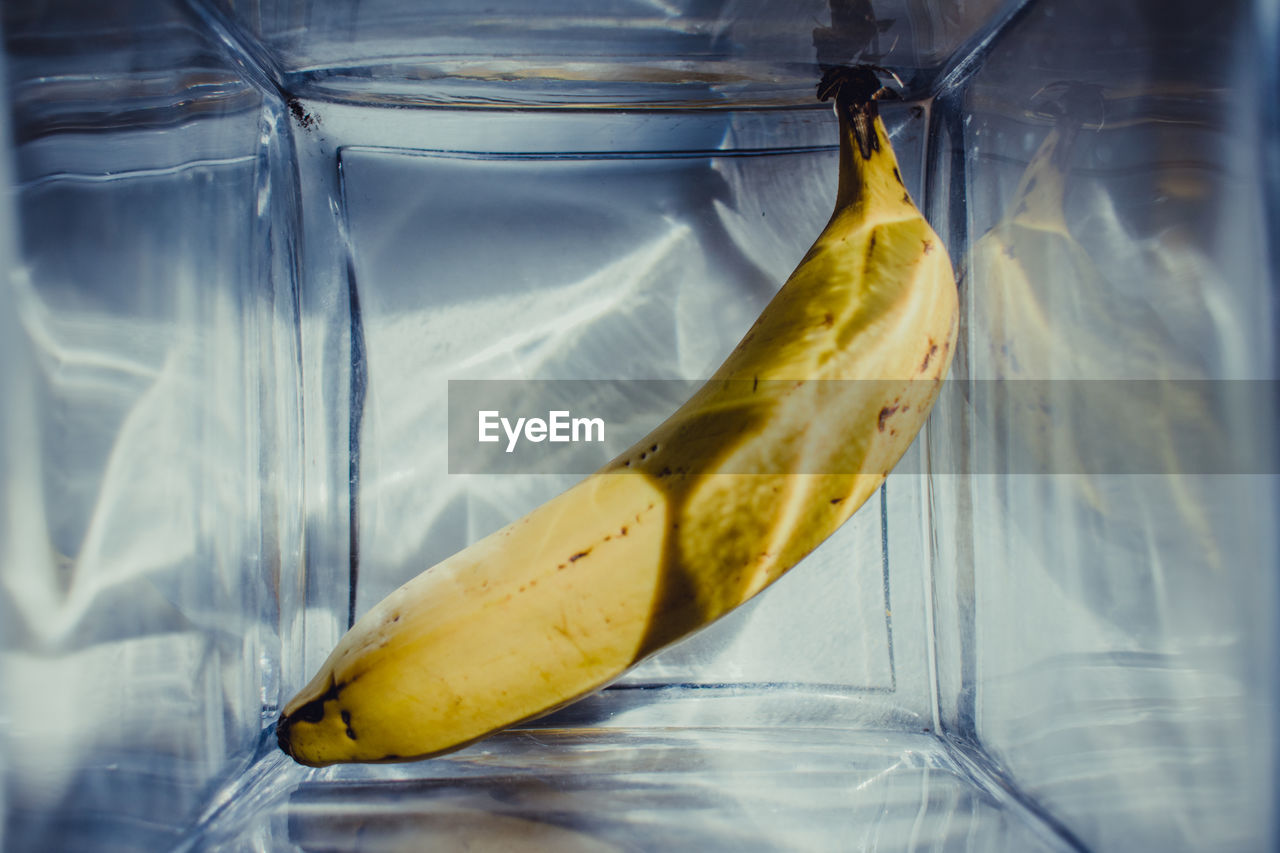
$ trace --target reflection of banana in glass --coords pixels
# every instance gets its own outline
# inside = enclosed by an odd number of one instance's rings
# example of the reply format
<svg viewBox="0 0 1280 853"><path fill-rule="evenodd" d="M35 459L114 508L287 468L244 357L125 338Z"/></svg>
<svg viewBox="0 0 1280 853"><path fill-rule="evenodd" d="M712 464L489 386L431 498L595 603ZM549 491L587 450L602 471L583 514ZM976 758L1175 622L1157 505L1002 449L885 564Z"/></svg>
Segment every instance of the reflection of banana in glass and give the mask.
<svg viewBox="0 0 1280 853"><path fill-rule="evenodd" d="M1070 475L1081 503L1113 522L1136 510L1125 502L1105 498L1106 471L1163 473L1180 523L1196 537L1210 566L1220 566L1220 557L1206 513L1184 473L1177 441L1192 436L1204 442L1219 434L1211 406L1193 381L1204 373L1179 359L1176 343L1151 308L1105 279L1088 250L1074 238L1067 224L1064 205L1071 152L1082 125L1080 116L1097 90L1068 83L1057 121L1022 174L1009 213L974 244L966 263L965 280L972 291L974 376L993 379L991 394L975 402L978 417L990 424L1001 452L1012 471L1043 471Z"/></svg>
<svg viewBox="0 0 1280 853"><path fill-rule="evenodd" d="M350 630L312 681L286 707L276 730L281 747L304 764L405 760L448 751L596 690L645 657L737 607L796 564L873 495L924 424L955 350L957 299L954 275L944 246L909 197L876 104L884 91L872 70L864 67L829 71L818 93L836 101L840 130L839 180L833 216L803 260L711 380L642 442L598 472L526 516L419 575L381 602Z"/></svg>
<svg viewBox="0 0 1280 853"><path fill-rule="evenodd" d="M1051 378L1072 378L1079 353L1078 342L1063 332L1064 299L1072 290L1096 293L1101 290L1093 263L1067 230L1063 204L1069 155L1080 124L1066 120L1053 129L1040 146L1019 181L1010 212L974 245L966 262L965 279L974 294L973 335L970 345L976 361L975 375L995 379L991 395L980 398L996 409L984 414L996 431L997 451L1015 458L1028 454L1031 465L1044 465L1051 471L1077 475L1078 487L1088 504L1101 512L1103 500L1091 480L1080 475L1084 468L1061 425L1065 411L1054 411ZM1035 380L1022 384L1007 384L999 380ZM1017 461L1009 461L1011 471L1023 468Z"/></svg>

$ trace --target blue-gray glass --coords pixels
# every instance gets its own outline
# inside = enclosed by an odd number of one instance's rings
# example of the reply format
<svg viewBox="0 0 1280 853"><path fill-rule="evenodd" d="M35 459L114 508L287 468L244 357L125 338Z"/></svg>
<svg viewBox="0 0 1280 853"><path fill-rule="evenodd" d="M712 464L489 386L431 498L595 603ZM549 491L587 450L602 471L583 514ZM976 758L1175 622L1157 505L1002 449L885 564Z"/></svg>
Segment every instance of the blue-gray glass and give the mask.
<svg viewBox="0 0 1280 853"><path fill-rule="evenodd" d="M182 9L164 4L14 3L4 5L7 148L2 298L5 492L0 556L5 803L4 846L16 850L155 850L172 848L195 825L214 791L249 767L261 736L265 707L276 704L297 608L302 549L301 454L294 185L282 109L244 77L215 34Z"/></svg>
<svg viewBox="0 0 1280 853"><path fill-rule="evenodd" d="M124 5L61 1L4 3L0 316L0 765L5 777L0 845L15 850L813 849L818 850L1261 850L1274 848L1276 602L1273 234L1277 19L1264 0L1201 6L1149 0L869 0L878 25L860 53L897 74L905 99L882 107L907 187L948 245L961 280L961 338L948 392L904 465L843 529L762 596L585 701L444 758L412 764L301 768L274 748L271 723L351 622L399 584L569 485L574 475L451 475L447 449L449 379L704 379L738 340L826 223L835 194L835 118L813 97L820 57L836 56L863 0L492 1L172 0Z"/></svg>
<svg viewBox="0 0 1280 853"><path fill-rule="evenodd" d="M1038 395L976 396L973 408L940 432L956 438L939 453L998 460L1020 445L1039 449L1046 473L936 479L933 505L945 532L935 550L940 712L946 726L972 743L1026 796L1088 849L1264 849L1269 846L1275 703L1274 381L1276 374L1274 275L1268 245L1274 91L1267 73L1275 58L1264 9L1230 2L1208 15L1191 4L1031 2L994 41L971 78L948 98L952 149L963 152L962 174L951 173L950 229L969 249L962 298L969 336L954 378L975 383L1029 381ZM1221 445L1240 455L1242 467L1201 464ZM1046 139L1055 150L1047 169L1032 166Z"/></svg>

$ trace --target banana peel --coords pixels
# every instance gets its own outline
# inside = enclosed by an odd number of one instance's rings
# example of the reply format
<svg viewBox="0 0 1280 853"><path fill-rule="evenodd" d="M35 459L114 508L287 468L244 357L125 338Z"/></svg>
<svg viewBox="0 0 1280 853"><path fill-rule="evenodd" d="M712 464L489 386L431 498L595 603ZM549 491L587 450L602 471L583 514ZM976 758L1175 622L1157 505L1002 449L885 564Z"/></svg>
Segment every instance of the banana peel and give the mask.
<svg viewBox="0 0 1280 853"><path fill-rule="evenodd" d="M886 93L872 69L829 70L818 93L834 100L840 128L839 182L834 214L800 264L710 380L651 434L597 472L535 510L410 580L357 621L310 682L286 705L277 724L278 745L299 763L413 761L449 752L598 690L653 653L714 621L766 588L836 530L878 489L924 423L950 365L957 331L957 294L953 268L942 242L919 212L905 186L876 102Z"/></svg>

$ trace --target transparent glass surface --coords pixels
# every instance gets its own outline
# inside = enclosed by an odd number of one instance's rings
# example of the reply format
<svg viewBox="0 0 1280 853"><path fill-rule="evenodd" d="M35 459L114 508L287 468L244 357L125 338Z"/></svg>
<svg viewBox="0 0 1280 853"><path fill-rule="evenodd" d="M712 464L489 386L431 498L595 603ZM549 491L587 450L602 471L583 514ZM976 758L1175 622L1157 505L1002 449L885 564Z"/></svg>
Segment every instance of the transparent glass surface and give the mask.
<svg viewBox="0 0 1280 853"><path fill-rule="evenodd" d="M236 791L240 809L228 808L204 830L204 849L305 851L512 850L614 851L696 847L709 850L882 849L1066 851L1072 849L996 791L986 789L933 737L888 731L681 727L602 736L589 730L546 729L504 733L467 752L416 767L387 768L352 765L317 771L282 765Z"/></svg>
<svg viewBox="0 0 1280 853"><path fill-rule="evenodd" d="M175 8L109 11L94 4L6 4L4 19L11 140L6 205L15 215L7 234L0 314L4 316L5 493L0 568L3 656L0 707L6 794L5 843L13 850L169 849L194 825L211 791L248 767L262 733L264 708L280 691L284 629L301 559L298 360L287 147L281 140L280 109L244 80L212 36Z"/></svg>
<svg viewBox="0 0 1280 853"><path fill-rule="evenodd" d="M657 106L704 109L728 106L812 106L815 28L836 25L863 16L866 3L841 0L615 0L609 2L501 0L481 6L459 0L442 0L423 5L384 0L355 5L314 0L260 0L247 4L224 0L218 3L256 43L259 53L296 95L360 103L461 104L512 108L523 105L600 106ZM872 14L879 23L868 46L876 61L901 73L914 93L923 93L982 44L1021 3L1008 0L876 0Z"/></svg>
<svg viewBox="0 0 1280 853"><path fill-rule="evenodd" d="M406 579L570 485L571 475L450 475L446 434L449 379L702 379L734 345L825 224L835 191L835 119L813 96L819 54L862 4L749 0L367 3L188 0L116 7L62 0L4 5L0 323L0 638L0 843L14 850L812 849L817 850L1264 850L1274 848L1276 640L1274 234L1277 20L1262 0L1202 8L1152 0L871 0L879 32L867 53L899 75L905 100L882 107L907 186L948 245L961 277L961 331L950 391L901 469L833 538L757 599L577 704L439 759L409 764L302 768L274 748L273 720L354 619ZM1226 443L1257 463L1257 474L1203 471L1197 449ZM1136 475L1083 470L1089 455L1135 461ZM1043 399L975 390L1035 379ZM1008 467L1016 457L1042 460L1038 474Z"/></svg>
<svg viewBox="0 0 1280 853"><path fill-rule="evenodd" d="M835 152L827 112L534 119L501 115L401 111L402 134L423 148L370 147L365 142L370 126L391 137L390 120L370 120L366 112L331 106L322 115L329 144L336 145L353 283L360 307L362 405L359 448L357 612L363 612L413 575L559 492L575 477L450 476L445 418L449 379L706 378L753 320L831 214ZM821 695L885 696L895 685L881 512L871 507L769 597L747 607L632 675L633 681L794 683ZM907 181L919 181L925 119L903 108L890 113ZM928 717L923 669L918 669L906 708L895 695L883 712ZM912 605L902 609L898 633L923 630L918 579L911 574ZM500 139L499 150L455 148L458 143L490 145ZM799 606L809 613L802 625L788 616ZM767 639L785 631L786 644ZM523 150L502 150L517 140Z"/></svg>
<svg viewBox="0 0 1280 853"><path fill-rule="evenodd" d="M1020 790L1088 849L1241 850L1268 846L1274 765L1275 481L1275 307L1259 123L1271 98L1256 68L1272 55L1255 39L1260 23L1247 4L1229 4L1209 20L1184 4L1037 2L996 38L970 82L945 101L963 173L951 172L951 230L968 249L962 298L967 345L952 374L958 385L991 380L1039 380L1044 399L1012 398L939 413L951 422L933 424L937 460L998 458L1018 442L1048 459L1047 474L943 476L933 479L935 601L941 715L947 728L980 747ZM1257 473L1229 474L1195 467L1200 450L1225 444L1249 456ZM1077 463L1097 451L1142 464L1143 474L1095 473ZM1064 140L1050 169L1031 165L1052 139Z"/></svg>

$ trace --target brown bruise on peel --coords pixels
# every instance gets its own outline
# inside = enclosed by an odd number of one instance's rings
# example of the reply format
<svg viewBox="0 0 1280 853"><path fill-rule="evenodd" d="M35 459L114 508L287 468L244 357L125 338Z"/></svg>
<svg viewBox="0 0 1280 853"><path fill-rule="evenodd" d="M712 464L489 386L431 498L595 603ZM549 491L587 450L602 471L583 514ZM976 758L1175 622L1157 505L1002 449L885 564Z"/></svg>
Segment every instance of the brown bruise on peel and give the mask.
<svg viewBox="0 0 1280 853"><path fill-rule="evenodd" d="M566 561L558 563L556 568L561 571L568 569L570 565L588 556L592 551L595 546L589 546L567 557ZM599 544L607 543L613 540L615 535L620 538L628 535L629 529L627 525L621 525L616 534L610 533L603 536ZM538 581L534 580L529 585L534 587ZM648 509L653 509L652 504ZM520 591L525 591L522 586Z"/></svg>
<svg viewBox="0 0 1280 853"><path fill-rule="evenodd" d="M877 239L876 231L872 230L870 234L863 262L863 269L862 274L864 278L870 277L873 264L873 255L876 247Z"/></svg>
<svg viewBox="0 0 1280 853"><path fill-rule="evenodd" d="M351 740L358 740L354 730L351 725L351 713L347 710L341 710L341 719L345 727L345 735Z"/></svg>
<svg viewBox="0 0 1280 853"><path fill-rule="evenodd" d="M900 410L898 405L881 407L878 417L878 431L883 432L885 431L887 419Z"/></svg>
<svg viewBox="0 0 1280 853"><path fill-rule="evenodd" d="M652 455L657 453L659 449L659 445L655 442L647 449L640 452L638 456L638 461L644 461ZM631 467L631 459L628 458L622 462L624 467Z"/></svg>
<svg viewBox="0 0 1280 853"><path fill-rule="evenodd" d="M927 371L932 357L938 352L939 346L931 339L929 340L930 348L926 353L920 368L920 372L923 373Z"/></svg>

